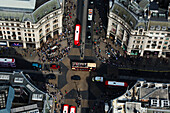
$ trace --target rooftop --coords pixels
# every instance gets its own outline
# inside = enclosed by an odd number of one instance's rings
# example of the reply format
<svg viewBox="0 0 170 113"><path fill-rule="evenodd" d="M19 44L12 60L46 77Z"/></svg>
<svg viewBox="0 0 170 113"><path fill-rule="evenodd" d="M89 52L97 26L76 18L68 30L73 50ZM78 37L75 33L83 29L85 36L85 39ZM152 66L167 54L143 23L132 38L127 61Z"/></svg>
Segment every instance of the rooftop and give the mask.
<svg viewBox="0 0 170 113"><path fill-rule="evenodd" d="M21 10L21 11L14 12L16 11L14 10L0 10L0 20L10 21L12 17L14 21L21 21L19 22L29 21L35 23L37 22L46 15L55 10L60 8L60 4L58 0L36 0L36 7L35 5L34 11L30 12L27 12L27 13Z"/></svg>
<svg viewBox="0 0 170 113"><path fill-rule="evenodd" d="M165 99L169 99L169 96L168 89L162 89L148 88L140 88L140 93L139 98L142 99L158 98Z"/></svg>
<svg viewBox="0 0 170 113"><path fill-rule="evenodd" d="M119 3L117 2L115 2L113 7L112 12L116 14L124 20L126 21L124 22L126 22L133 28L134 28L136 24L138 19L136 15L135 15L131 12L125 7Z"/></svg>
<svg viewBox="0 0 170 113"><path fill-rule="evenodd" d="M0 8L9 9L7 10L12 9L22 9L20 10L27 9L34 10L35 6L36 0L1 0Z"/></svg>

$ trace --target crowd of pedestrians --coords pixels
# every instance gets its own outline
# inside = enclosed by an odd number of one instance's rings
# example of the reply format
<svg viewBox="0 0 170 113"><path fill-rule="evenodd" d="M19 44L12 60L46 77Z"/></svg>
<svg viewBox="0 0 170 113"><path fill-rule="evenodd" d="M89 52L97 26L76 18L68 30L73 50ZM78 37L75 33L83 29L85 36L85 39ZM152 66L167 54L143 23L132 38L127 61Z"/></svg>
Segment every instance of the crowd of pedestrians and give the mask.
<svg viewBox="0 0 170 113"><path fill-rule="evenodd" d="M62 93L56 86L57 85L55 85L51 83L47 83L47 89L48 87L47 91L50 96L54 99L55 105L55 111L58 112L59 112L59 111L61 107L61 103L62 105L64 101L64 97ZM48 89L51 88L50 93Z"/></svg>

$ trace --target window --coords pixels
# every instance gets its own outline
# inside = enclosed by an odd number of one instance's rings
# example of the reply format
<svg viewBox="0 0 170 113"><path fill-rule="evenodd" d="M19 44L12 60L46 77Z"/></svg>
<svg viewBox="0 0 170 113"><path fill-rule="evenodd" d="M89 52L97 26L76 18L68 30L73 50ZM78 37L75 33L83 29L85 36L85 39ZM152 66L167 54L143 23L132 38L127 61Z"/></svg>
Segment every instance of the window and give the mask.
<svg viewBox="0 0 170 113"><path fill-rule="evenodd" d="M163 49L166 49L166 46L164 46Z"/></svg>
<svg viewBox="0 0 170 113"><path fill-rule="evenodd" d="M141 39L141 37L138 37L138 39Z"/></svg>
<svg viewBox="0 0 170 113"><path fill-rule="evenodd" d="M155 39L158 39L158 37L155 37Z"/></svg>
<svg viewBox="0 0 170 113"><path fill-rule="evenodd" d="M140 45L140 48L142 48L142 45Z"/></svg>
<svg viewBox="0 0 170 113"><path fill-rule="evenodd" d="M133 38L136 39L136 37Z"/></svg>
<svg viewBox="0 0 170 113"><path fill-rule="evenodd" d="M31 36L30 32L28 35L29 36Z"/></svg>
<svg viewBox="0 0 170 113"><path fill-rule="evenodd" d="M57 20L59 19L57 19L53 21L53 24L59 21Z"/></svg>
<svg viewBox="0 0 170 113"><path fill-rule="evenodd" d="M161 41L163 38L164 37L160 37Z"/></svg>
<svg viewBox="0 0 170 113"><path fill-rule="evenodd" d="M27 38L25 38L25 41L27 41Z"/></svg>
<svg viewBox="0 0 170 113"><path fill-rule="evenodd" d="M19 35L18 39L21 40L21 37Z"/></svg>
<svg viewBox="0 0 170 113"><path fill-rule="evenodd" d="M33 34L33 37L35 37L35 34Z"/></svg>
<svg viewBox="0 0 170 113"><path fill-rule="evenodd" d="M15 24L18 26L19 28L19 24Z"/></svg>
<svg viewBox="0 0 170 113"><path fill-rule="evenodd" d="M7 31L7 34L10 34L10 31Z"/></svg>
<svg viewBox="0 0 170 113"><path fill-rule="evenodd" d="M135 43L135 40L132 42Z"/></svg>
<svg viewBox="0 0 170 113"><path fill-rule="evenodd" d="M150 39L148 42L149 43L151 43Z"/></svg>
<svg viewBox="0 0 170 113"><path fill-rule="evenodd" d="M31 38L29 38L29 42L32 42Z"/></svg>
<svg viewBox="0 0 170 113"><path fill-rule="evenodd" d="M12 30L15 30L15 28L12 28Z"/></svg>
<svg viewBox="0 0 170 113"><path fill-rule="evenodd" d="M159 33L156 33L156 35L159 35Z"/></svg>
<svg viewBox="0 0 170 113"><path fill-rule="evenodd" d="M42 30L41 28L39 31L39 34Z"/></svg>
<svg viewBox="0 0 170 113"><path fill-rule="evenodd" d="M8 39L11 39L11 36L8 36Z"/></svg>
<svg viewBox="0 0 170 113"><path fill-rule="evenodd" d="M146 48L150 48L150 45L147 45Z"/></svg>
<svg viewBox="0 0 170 113"><path fill-rule="evenodd" d="M150 34L153 34L153 32L150 32Z"/></svg>
<svg viewBox="0 0 170 113"><path fill-rule="evenodd" d="M18 35L21 35L21 32L18 32Z"/></svg>
<svg viewBox="0 0 170 113"><path fill-rule="evenodd" d="M169 38L166 38L166 40L169 40Z"/></svg>
<svg viewBox="0 0 170 113"><path fill-rule="evenodd" d="M13 22L12 24L11 22L11 26L14 26Z"/></svg>
<svg viewBox="0 0 170 113"><path fill-rule="evenodd" d="M143 44L143 40L141 43Z"/></svg>
<svg viewBox="0 0 170 113"><path fill-rule="evenodd" d="M14 40L16 40L16 37L13 37Z"/></svg>
<svg viewBox="0 0 170 113"><path fill-rule="evenodd" d="M27 36L26 32L25 35L26 36Z"/></svg>
<svg viewBox="0 0 170 113"><path fill-rule="evenodd" d="M165 33L161 33L161 35L165 35Z"/></svg>
<svg viewBox="0 0 170 113"><path fill-rule="evenodd" d="M17 28L18 31L20 31L20 28Z"/></svg>
<svg viewBox="0 0 170 113"><path fill-rule="evenodd" d="M141 41L137 41L138 45L140 42Z"/></svg>
<svg viewBox="0 0 170 113"><path fill-rule="evenodd" d="M31 31L34 32L34 30Z"/></svg>
<svg viewBox="0 0 170 113"><path fill-rule="evenodd" d="M33 38L33 42L35 42L35 38Z"/></svg>
<svg viewBox="0 0 170 113"><path fill-rule="evenodd" d="M164 42L164 44L168 44L168 42Z"/></svg>
<svg viewBox="0 0 170 113"><path fill-rule="evenodd" d="M156 47L159 49L162 47L160 46Z"/></svg>
<svg viewBox="0 0 170 113"><path fill-rule="evenodd" d="M159 41L159 44L162 44L162 41Z"/></svg>
<svg viewBox="0 0 170 113"><path fill-rule="evenodd" d="M149 39L152 39L152 37L149 37Z"/></svg>
<svg viewBox="0 0 170 113"><path fill-rule="evenodd" d="M10 24L6 23L6 27L7 26Z"/></svg>

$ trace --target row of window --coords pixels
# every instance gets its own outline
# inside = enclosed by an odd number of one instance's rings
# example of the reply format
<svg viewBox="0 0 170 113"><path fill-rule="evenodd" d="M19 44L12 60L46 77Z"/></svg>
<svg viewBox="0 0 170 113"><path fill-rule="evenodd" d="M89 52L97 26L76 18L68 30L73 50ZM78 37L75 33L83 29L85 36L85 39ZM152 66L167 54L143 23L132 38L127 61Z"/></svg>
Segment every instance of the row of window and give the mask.
<svg viewBox="0 0 170 113"><path fill-rule="evenodd" d="M1 23L2 26L18 26L19 28L20 24L16 23L18 24L12 23Z"/></svg>
<svg viewBox="0 0 170 113"><path fill-rule="evenodd" d="M168 35L165 33L160 33L156 32L158 33L150 32L150 34L154 35L152 34L161 35Z"/></svg>

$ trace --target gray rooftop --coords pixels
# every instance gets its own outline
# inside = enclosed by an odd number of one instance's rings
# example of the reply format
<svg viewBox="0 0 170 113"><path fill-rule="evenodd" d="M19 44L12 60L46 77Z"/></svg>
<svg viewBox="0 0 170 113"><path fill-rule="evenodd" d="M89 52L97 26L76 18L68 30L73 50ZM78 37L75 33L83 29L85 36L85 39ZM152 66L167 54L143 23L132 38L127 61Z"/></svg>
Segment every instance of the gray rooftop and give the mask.
<svg viewBox="0 0 170 113"><path fill-rule="evenodd" d="M14 18L15 21L18 21L23 22L27 20L31 21L31 22L35 23L45 16L46 15L55 10L60 8L60 4L58 0L44 0L47 2L43 3L45 2L41 0L37 0L36 4L37 3L39 3L35 6L38 7L32 12L27 13L20 11L14 12L16 11L0 10L0 20L3 20L8 21L4 19L7 18L8 18L9 21L11 16L13 18ZM15 20L18 19L20 20Z"/></svg>
<svg viewBox="0 0 170 113"><path fill-rule="evenodd" d="M149 88L140 88L139 97L141 99L148 99L148 100L152 98L157 98L169 100L169 96L168 89L163 89Z"/></svg>
<svg viewBox="0 0 170 113"><path fill-rule="evenodd" d="M34 10L35 6L36 0L1 0L0 6L1 8L10 9L27 9Z"/></svg>
<svg viewBox="0 0 170 113"><path fill-rule="evenodd" d="M137 23L138 18L137 17L136 15L135 15L131 12L125 7L120 3L116 2L115 2L113 7L112 12L116 14L120 17L126 22L133 28L134 28Z"/></svg>

